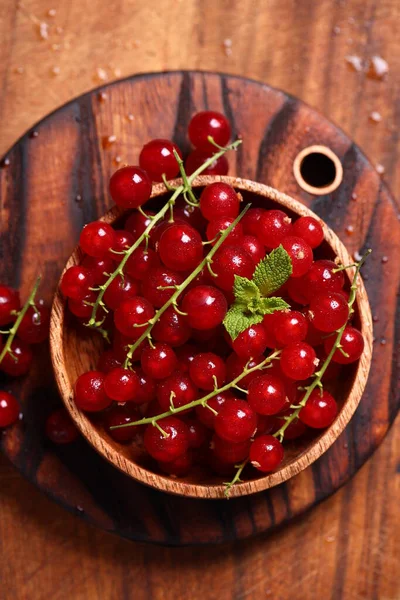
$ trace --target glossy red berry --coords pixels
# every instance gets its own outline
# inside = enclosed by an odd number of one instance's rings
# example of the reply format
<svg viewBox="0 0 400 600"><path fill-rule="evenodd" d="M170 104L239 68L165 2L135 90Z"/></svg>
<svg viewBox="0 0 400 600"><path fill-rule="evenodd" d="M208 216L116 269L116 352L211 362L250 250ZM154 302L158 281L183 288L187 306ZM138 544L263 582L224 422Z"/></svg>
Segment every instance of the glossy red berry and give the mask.
<svg viewBox="0 0 400 600"><path fill-rule="evenodd" d="M188 428L189 432L189 446L196 449L201 447L206 441L208 437L208 431L205 425L195 418L190 416L185 418L185 422Z"/></svg>
<svg viewBox="0 0 400 600"><path fill-rule="evenodd" d="M111 196L114 202L120 207L125 209L136 208L147 202L151 194L152 188L151 180L148 174L142 168L135 166L128 166L120 169L115 172L110 179L109 187Z"/></svg>
<svg viewBox="0 0 400 600"><path fill-rule="evenodd" d="M157 399L160 406L163 411L169 411L171 404L176 408L182 407L198 398L198 391L195 385L186 373L176 372L160 382L157 388Z"/></svg>
<svg viewBox="0 0 400 600"><path fill-rule="evenodd" d="M131 232L124 230L114 230L115 240L113 245L108 254L109 259L116 263L119 263L123 260L124 256L123 252L130 248L134 244L135 240L134 236ZM113 272L114 268L109 268L108 273Z"/></svg>
<svg viewBox="0 0 400 600"><path fill-rule="evenodd" d="M305 380L312 376L318 364L318 360L314 349L308 344L304 342L298 342L286 346L282 351L280 362L281 369L284 375L290 379L297 381Z"/></svg>
<svg viewBox="0 0 400 600"><path fill-rule="evenodd" d="M164 267L156 267L149 272L148 277L142 282L142 294L152 305L158 308L164 305L176 291L175 286L179 286L183 281L184 279L182 275Z"/></svg>
<svg viewBox="0 0 400 600"><path fill-rule="evenodd" d="M133 370L125 369L121 367L116 367L107 374L104 380L104 388L108 397L117 402L126 402L133 401L139 389L140 384L139 379L135 372Z"/></svg>
<svg viewBox="0 0 400 600"><path fill-rule="evenodd" d="M314 389L310 395L305 406L300 410L299 417L302 422L310 427L319 429L321 428L325 428L331 425L337 415L338 409L337 403L331 394L325 390Z"/></svg>
<svg viewBox="0 0 400 600"><path fill-rule="evenodd" d="M113 402L106 394L104 386L105 375L98 371L89 371L81 375L80 375L75 384L75 403L79 409L89 412L95 412L103 410Z"/></svg>
<svg viewBox="0 0 400 600"><path fill-rule="evenodd" d="M309 299L307 293L307 287L306 280L307 274L300 278L290 278L287 282L287 291L290 299L294 301L295 303L303 306L309 304Z"/></svg>
<svg viewBox="0 0 400 600"><path fill-rule="evenodd" d="M93 310L93 305L95 302L97 297L96 293L92 291L88 291L87 295L84 298L76 300L68 297L68 307L71 313L77 317L81 319L86 319L90 318ZM99 316L102 309L98 309L97 316Z"/></svg>
<svg viewBox="0 0 400 600"><path fill-rule="evenodd" d="M217 148L207 139L210 135L216 144L222 146L226 146L230 139L231 135L231 130L229 122L223 114L213 111L202 111L193 116L189 123L188 131L189 139L195 148L217 151Z"/></svg>
<svg viewBox="0 0 400 600"><path fill-rule="evenodd" d="M249 385L247 398L249 404L254 411L262 415L273 415L279 413L285 405L286 401L286 390L283 380L274 375L267 374L255 378Z"/></svg>
<svg viewBox="0 0 400 600"><path fill-rule="evenodd" d="M190 365L195 357L198 353L198 349L192 344L185 344L184 346L177 347L175 351L179 362L178 369L183 372L188 372Z"/></svg>
<svg viewBox="0 0 400 600"><path fill-rule="evenodd" d="M123 301L114 312L114 321L117 328L122 334L133 339L139 338L145 330L148 322L155 314L154 309L150 302L144 298L137 295L136 297Z"/></svg>
<svg viewBox="0 0 400 600"><path fill-rule="evenodd" d="M50 312L46 306L39 304L35 307L37 308L29 307L24 316L18 328L18 335L21 340L30 344L40 343L47 339L49 334Z"/></svg>
<svg viewBox="0 0 400 600"><path fill-rule="evenodd" d="M119 426L135 422L141 418L137 410L130 403L123 406L119 405L112 406L110 410L105 413L103 419L103 425L105 430L111 438L120 443L124 444L133 441L138 431L138 426L120 427ZM116 429L111 429L114 427L119 427Z"/></svg>
<svg viewBox="0 0 400 600"><path fill-rule="evenodd" d="M79 243L80 246L83 251L90 256L98 258L102 258L107 256L110 249L115 245L116 237L114 229L107 223L100 221L95 221L85 225L81 232Z"/></svg>
<svg viewBox="0 0 400 600"><path fill-rule="evenodd" d="M234 189L228 184L221 182L215 182L205 187L200 197L200 209L203 215L209 222L221 217L229 217L234 219L239 215L240 200L238 195Z"/></svg>
<svg viewBox="0 0 400 600"><path fill-rule="evenodd" d="M216 457L225 463L232 464L240 463L248 457L251 443L249 439L243 441L238 443L233 443L225 440L214 434L211 444L212 450Z"/></svg>
<svg viewBox="0 0 400 600"><path fill-rule="evenodd" d="M17 399L11 394L4 391L0 391L0 428L4 428L14 424L19 419L20 409Z"/></svg>
<svg viewBox="0 0 400 600"><path fill-rule="evenodd" d="M278 347L283 347L293 343L301 342L306 339L308 328L308 323L306 317L301 312L288 310L289 311L282 311L276 312L275 322L273 326L273 331Z"/></svg>
<svg viewBox="0 0 400 600"><path fill-rule="evenodd" d="M210 241L218 239L218 235L221 231L225 231L229 226L231 226L235 219L231 217L219 217L209 222L207 226L206 233L207 239ZM237 244L239 245L243 237L243 230L241 224L237 223L233 228L224 241L222 245L231 245Z"/></svg>
<svg viewBox="0 0 400 600"><path fill-rule="evenodd" d="M93 281L93 285L101 285L105 283L108 279L108 275L114 271L115 267L111 258L107 257L99 258L93 257L86 255L82 261L81 266L89 270L92 276Z"/></svg>
<svg viewBox="0 0 400 600"><path fill-rule="evenodd" d="M234 351L239 357L247 359L263 355L267 347L267 337L265 329L262 324L255 324L240 333L232 343L232 347Z"/></svg>
<svg viewBox="0 0 400 600"><path fill-rule="evenodd" d="M215 422L215 411L219 412L221 408L226 401L235 399L233 395L230 391L226 391L218 394L207 401L207 406L205 407L201 406L202 405L196 406L195 410L197 418L208 428L213 429Z"/></svg>
<svg viewBox="0 0 400 600"><path fill-rule="evenodd" d="M258 237L259 227L259 222L261 218L267 211L261 208L253 208L249 209L240 221L245 235L249 235L251 236Z"/></svg>
<svg viewBox="0 0 400 600"><path fill-rule="evenodd" d="M156 252L149 248L147 250L143 247L138 247L131 255L128 259L125 265L125 272L134 279L141 281L147 278L152 269L157 267L161 264L159 258Z"/></svg>
<svg viewBox="0 0 400 600"><path fill-rule="evenodd" d="M76 440L79 436L79 432L66 409L65 408L61 408L51 413L47 419L45 425L45 431L46 435L53 443L62 445L70 443Z"/></svg>
<svg viewBox="0 0 400 600"><path fill-rule="evenodd" d="M247 252L236 246L221 247L213 258L212 269L217 276L215 282L222 290L231 291L233 287L235 275L241 276L246 278L251 279L255 268L255 264Z"/></svg>
<svg viewBox="0 0 400 600"><path fill-rule="evenodd" d="M282 462L284 455L284 450L282 444L274 437L270 435L263 435L256 438L251 444L249 456L251 464L259 471L268 473L276 470Z"/></svg>
<svg viewBox="0 0 400 600"><path fill-rule="evenodd" d="M195 385L200 389L210 391L223 385L226 378L226 368L223 359L214 353L208 352L199 354L194 358L190 366L189 371L190 376Z"/></svg>
<svg viewBox="0 0 400 600"><path fill-rule="evenodd" d="M95 286L95 278L92 271L91 271L85 267L76 265L67 269L63 275L60 284L60 288L63 295L74 300L83 300L89 291L89 288Z"/></svg>
<svg viewBox="0 0 400 600"><path fill-rule="evenodd" d="M192 271L201 262L203 255L203 247L201 237L199 233L189 225L184 223L176 223L164 231L161 236L158 247L159 256L166 267L179 272L184 271Z"/></svg>
<svg viewBox="0 0 400 600"><path fill-rule="evenodd" d="M174 212L174 221L183 221L189 224L195 229L201 233L203 233L206 227L207 223L201 212L199 207L197 207L190 205L185 202L184 198L180 197L177 201L175 205Z"/></svg>
<svg viewBox="0 0 400 600"><path fill-rule="evenodd" d="M166 139L154 139L144 145L140 153L139 160L140 167L145 170L154 182L162 182L163 173L167 179L172 179L178 175L179 171L179 166L174 154L174 149L182 159L182 154L179 148L172 142Z"/></svg>
<svg viewBox="0 0 400 600"><path fill-rule="evenodd" d="M183 312L187 313L187 318L189 325L195 329L202 330L211 329L222 323L227 311L227 302L225 296L217 289L211 286L205 285L201 285L190 289L183 298L182 307Z"/></svg>
<svg viewBox="0 0 400 600"><path fill-rule="evenodd" d="M143 350L141 358L141 365L143 370L147 375L156 380L163 379L170 376L177 366L178 361L174 351L169 345L158 341L153 347L149 346Z"/></svg>
<svg viewBox="0 0 400 600"><path fill-rule="evenodd" d="M127 219L125 223L124 229L129 232L133 235L135 241L140 237L151 223L151 217L154 216L154 213L150 211L146 211L146 216L138 211L134 211Z"/></svg>
<svg viewBox="0 0 400 600"><path fill-rule="evenodd" d="M123 301L131 299L137 296L139 292L139 284L127 275L121 276L117 275L106 289L103 298L104 302L108 308L114 311L118 308Z"/></svg>
<svg viewBox="0 0 400 600"><path fill-rule="evenodd" d="M322 226L319 221L312 217L303 216L298 219L293 225L292 234L301 238L313 249L319 246L322 242L324 238L324 234Z"/></svg>
<svg viewBox="0 0 400 600"><path fill-rule="evenodd" d="M152 330L152 334L155 340L167 343L172 347L182 346L184 344L189 340L191 333L191 328L186 317L176 312L176 310L171 305L160 317L155 324Z"/></svg>
<svg viewBox="0 0 400 600"><path fill-rule="evenodd" d="M307 431L307 427L299 418L295 418L287 427L285 430L284 435L285 440L292 440L296 439L300 437ZM294 410L289 408L287 411L281 412L279 416L275 417L275 425L274 432L281 428L285 423L285 417L291 416Z"/></svg>
<svg viewBox="0 0 400 600"><path fill-rule="evenodd" d="M26 374L29 370L33 359L33 355L29 345L23 341L18 339L14 339L10 346L11 353L6 353L0 365L0 370L9 375L17 377Z"/></svg>
<svg viewBox="0 0 400 600"><path fill-rule="evenodd" d="M278 247L282 242L284 238L290 235L292 226L291 222L291 218L282 211L278 210L268 210L263 213L258 221L257 236L266 247L270 249Z"/></svg>
<svg viewBox="0 0 400 600"><path fill-rule="evenodd" d="M342 348L335 351L331 360L340 364L349 364L359 359L364 349L364 340L360 331L350 326L345 327L341 340L341 344ZM325 352L328 356L334 345L337 337L333 335L325 339L324 344Z"/></svg>
<svg viewBox="0 0 400 600"><path fill-rule="evenodd" d="M233 352L226 361L227 373L227 377L228 381L230 381L241 375L247 364L247 369L250 369L261 363L264 360L265 356L257 357L249 361L248 359L239 357ZM248 389L249 384L252 380L260 375L260 372L256 370L242 378L239 384L241 388Z"/></svg>
<svg viewBox="0 0 400 600"><path fill-rule="evenodd" d="M21 307L20 300L19 292L16 290L7 286L0 285L0 326L6 325L15 320L15 316L11 314L14 311L19 311Z"/></svg>
<svg viewBox="0 0 400 600"><path fill-rule="evenodd" d="M155 459L162 462L168 462L176 459L187 451L189 447L189 434L187 425L178 418L171 416L158 421L159 426L162 428L163 432L151 424L147 426L144 436L144 445L148 453ZM164 432L169 436L165 438Z"/></svg>
<svg viewBox="0 0 400 600"><path fill-rule="evenodd" d="M106 374L118 367L122 366L122 363L117 356L114 351L110 349L111 350L105 350L100 356L97 365L97 370L101 371L102 373Z"/></svg>
<svg viewBox="0 0 400 600"><path fill-rule="evenodd" d="M294 278L300 277L304 275L308 272L313 262L313 253L310 247L302 238L293 236L288 236L283 239L281 243L283 247L289 255L292 265L292 273L291 277Z"/></svg>
<svg viewBox="0 0 400 600"><path fill-rule="evenodd" d="M278 344L276 339L275 332L276 327L279 317L279 311L276 311L271 314L265 315L262 322L263 327L264 327L267 338L267 347L273 349L277 348Z"/></svg>
<svg viewBox="0 0 400 600"><path fill-rule="evenodd" d="M312 299L316 295L325 292L339 292L343 287L345 281L343 271L337 271L337 266L333 261L327 260L318 260L314 262L304 278L304 292L308 299Z"/></svg>
<svg viewBox="0 0 400 600"><path fill-rule="evenodd" d="M229 442L236 443L242 442L251 438L255 432L257 427L257 419L256 414L246 401L237 399L226 401L220 409L215 418L214 427L216 432L219 437Z"/></svg>
<svg viewBox="0 0 400 600"><path fill-rule="evenodd" d="M192 455L189 450L172 461L166 462L159 461L158 465L161 470L169 475L173 477L182 477L188 474L191 468L193 463L193 459Z"/></svg>
<svg viewBox="0 0 400 600"><path fill-rule="evenodd" d="M185 168L187 175L191 175L196 171L207 161L213 156L217 150L211 151L204 151L200 149L194 149L188 156L185 162ZM220 158L213 160L210 166L203 170L201 174L204 175L227 175L229 168L228 162L225 156L221 156Z"/></svg>
<svg viewBox="0 0 400 600"><path fill-rule="evenodd" d="M137 404L142 404L150 402L155 399L156 395L156 385L153 379L146 374L144 372L141 368L135 367L135 371L139 379L139 388L137 393L133 401Z"/></svg>
<svg viewBox="0 0 400 600"><path fill-rule="evenodd" d="M347 322L349 315L349 308L347 302L343 296L339 293L331 292L333 293L325 293L317 295L311 300L310 305L309 316L310 320L316 329L327 333L331 333L339 329Z"/></svg>
<svg viewBox="0 0 400 600"><path fill-rule="evenodd" d="M255 265L257 265L265 256L266 252L264 247L257 237L250 235L245 235L239 240L238 245L250 255Z"/></svg>

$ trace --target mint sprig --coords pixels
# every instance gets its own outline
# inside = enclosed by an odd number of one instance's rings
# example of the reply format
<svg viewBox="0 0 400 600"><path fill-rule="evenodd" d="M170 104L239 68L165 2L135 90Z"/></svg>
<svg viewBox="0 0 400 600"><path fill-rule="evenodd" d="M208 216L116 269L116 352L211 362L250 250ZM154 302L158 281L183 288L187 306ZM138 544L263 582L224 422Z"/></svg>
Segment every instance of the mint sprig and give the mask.
<svg viewBox="0 0 400 600"><path fill-rule="evenodd" d="M235 276L233 291L235 296L235 301L228 311L223 322L226 329L233 341L242 332L251 326L262 322L264 316L273 312L290 308L288 304L280 297L269 297L272 293L279 289L288 279L293 271L290 257L283 247L279 246L261 261L257 266L251 280L240 276Z"/></svg>

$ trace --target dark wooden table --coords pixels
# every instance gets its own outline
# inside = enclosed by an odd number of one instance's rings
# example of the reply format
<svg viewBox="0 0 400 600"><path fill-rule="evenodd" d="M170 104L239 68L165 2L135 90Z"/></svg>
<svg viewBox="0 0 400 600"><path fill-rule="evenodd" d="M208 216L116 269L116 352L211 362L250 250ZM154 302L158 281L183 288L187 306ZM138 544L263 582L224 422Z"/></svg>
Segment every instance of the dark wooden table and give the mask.
<svg viewBox="0 0 400 600"><path fill-rule="evenodd" d="M399 197L400 181L396 169L398 154L400 63L398 33L400 6L397 0L364 0L332 1L248 0L219 2L187 0L95 2L27 0L0 3L0 21L2 94L0 100L0 155L6 150L22 132L54 108L95 85L133 72L185 68L198 68L247 75L282 88L312 104L341 126L366 152L373 162L384 166L385 178ZM400 495L399 435L400 424L398 419L381 448L346 487L312 512L276 534L224 547L181 549L165 549L129 543L96 530L58 508L23 480L4 460L0 459L0 563L1 599L57 600L174 599L182 598L214 600L271 598L275 600L365 599L396 600L400 597L400 521L397 514ZM389 71L383 82L370 79L350 68L345 57L353 54L364 61L376 54L388 60ZM370 116L373 111L380 112L381 122L373 122Z"/></svg>

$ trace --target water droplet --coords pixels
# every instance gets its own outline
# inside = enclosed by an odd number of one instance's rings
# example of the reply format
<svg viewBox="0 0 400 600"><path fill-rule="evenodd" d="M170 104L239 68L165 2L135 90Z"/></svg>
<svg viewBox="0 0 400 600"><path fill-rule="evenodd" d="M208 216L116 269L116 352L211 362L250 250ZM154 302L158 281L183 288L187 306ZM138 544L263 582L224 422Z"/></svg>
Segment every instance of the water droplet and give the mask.
<svg viewBox="0 0 400 600"><path fill-rule="evenodd" d="M103 92L101 92L97 94L97 97L100 102L106 102L108 98L108 97L107 93Z"/></svg>
<svg viewBox="0 0 400 600"><path fill-rule="evenodd" d="M338 27L337 25L333 27L333 34L335 35L339 35L341 33L341 29L339 25Z"/></svg>
<svg viewBox="0 0 400 600"><path fill-rule="evenodd" d="M363 69L363 64L362 60L359 56L353 55L347 55L345 58L346 61L353 70L357 72L361 72Z"/></svg>
<svg viewBox="0 0 400 600"><path fill-rule="evenodd" d="M0 167L2 168L6 168L10 166L10 159L7 157L0 162Z"/></svg>
<svg viewBox="0 0 400 600"><path fill-rule="evenodd" d="M51 69L51 74L55 76L58 76L60 73L60 67L56 66L53 66Z"/></svg>
<svg viewBox="0 0 400 600"><path fill-rule="evenodd" d="M354 260L357 262L361 260L362 259L362 255L357 251L356 251L353 256L354 256Z"/></svg>
<svg viewBox="0 0 400 600"><path fill-rule="evenodd" d="M113 161L116 166L119 166L122 160L120 156L116 155L118 156L114 157Z"/></svg>
<svg viewBox="0 0 400 600"><path fill-rule="evenodd" d="M382 346L386 345L387 342L385 338L383 336L380 340L380 345Z"/></svg>
<svg viewBox="0 0 400 600"><path fill-rule="evenodd" d="M352 235L354 232L354 226L352 225L348 225L347 227L346 225L345 231L348 235Z"/></svg>
<svg viewBox="0 0 400 600"><path fill-rule="evenodd" d="M33 138L37 138L39 136L39 132L35 130L34 130L29 133L29 137L35 139Z"/></svg>
<svg viewBox="0 0 400 600"><path fill-rule="evenodd" d="M100 80L101 81L106 81L108 78L107 72L102 68L98 67L97 69L96 67L96 72L95 74L96 78Z"/></svg>
<svg viewBox="0 0 400 600"><path fill-rule="evenodd" d="M77 504L76 509L77 511L81 513L85 512L84 511L84 508L82 506L78 505Z"/></svg>
<svg viewBox="0 0 400 600"><path fill-rule="evenodd" d="M389 70L389 66L386 60L379 56L372 56L368 64L367 75L370 78L379 80L383 79L386 74L387 74Z"/></svg>
<svg viewBox="0 0 400 600"><path fill-rule="evenodd" d="M232 53L232 41L230 38L226 38L223 42L223 44L224 52L226 56L230 56Z"/></svg>
<svg viewBox="0 0 400 600"><path fill-rule="evenodd" d="M358 198L358 196L356 192L353 192L351 195L351 200L356 201Z"/></svg>
<svg viewBox="0 0 400 600"><path fill-rule="evenodd" d="M379 317L377 315L373 315L372 319L374 323L378 322L379 321Z"/></svg>
<svg viewBox="0 0 400 600"><path fill-rule="evenodd" d="M38 29L39 37L44 40L47 40L49 36L48 28L48 24L45 22L39 22L37 25Z"/></svg>
<svg viewBox="0 0 400 600"><path fill-rule="evenodd" d="M75 197L75 202L79 204L82 202L82 196L79 194L78 193Z"/></svg>
<svg viewBox="0 0 400 600"><path fill-rule="evenodd" d="M369 120L375 123L377 123L381 122L382 118L381 114L377 111L372 111L369 116Z"/></svg>
<svg viewBox="0 0 400 600"><path fill-rule="evenodd" d="M53 18L54 17L55 17L57 13L56 9L52 8L53 9L49 9L47 13L48 16Z"/></svg>
<svg viewBox="0 0 400 600"><path fill-rule="evenodd" d="M334 535L329 535L331 536L327 536L325 539L326 542L330 543L334 542L336 538L335 537Z"/></svg>
<svg viewBox="0 0 400 600"><path fill-rule="evenodd" d="M350 24L354 24L355 22L355 18L351 16L349 17L348 18L348 23Z"/></svg>
<svg viewBox="0 0 400 600"><path fill-rule="evenodd" d="M127 116L127 118L129 121L133 121L135 118L133 114L129 113Z"/></svg>
<svg viewBox="0 0 400 600"><path fill-rule="evenodd" d="M389 259L388 256L384 255L381 259L381 263L385 264L387 263Z"/></svg>
<svg viewBox="0 0 400 600"><path fill-rule="evenodd" d="M103 149L107 149L111 147L116 141L117 139L115 135L112 135L108 136L103 136L102 139L102 145Z"/></svg>
<svg viewBox="0 0 400 600"><path fill-rule="evenodd" d="M346 441L343 445L344 450L345 449L348 449L349 445Z"/></svg>
<svg viewBox="0 0 400 600"><path fill-rule="evenodd" d="M385 167L381 164L377 164L376 167L376 171L379 173L377 174L383 175L385 172Z"/></svg>
<svg viewBox="0 0 400 600"><path fill-rule="evenodd" d="M55 30L58 35L61 35L64 31L63 27L59 26L57 26Z"/></svg>
<svg viewBox="0 0 400 600"><path fill-rule="evenodd" d="M114 73L115 77L120 77L122 73L121 69L119 68L114 68Z"/></svg>
<svg viewBox="0 0 400 600"><path fill-rule="evenodd" d="M24 67L20 66L15 69L15 73L19 74L23 74L25 71Z"/></svg>

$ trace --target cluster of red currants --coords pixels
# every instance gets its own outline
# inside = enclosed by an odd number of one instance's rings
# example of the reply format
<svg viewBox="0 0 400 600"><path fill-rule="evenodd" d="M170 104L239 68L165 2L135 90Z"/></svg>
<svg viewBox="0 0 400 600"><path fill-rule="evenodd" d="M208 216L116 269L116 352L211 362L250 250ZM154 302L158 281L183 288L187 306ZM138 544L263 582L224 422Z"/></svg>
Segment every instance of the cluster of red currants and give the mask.
<svg viewBox="0 0 400 600"><path fill-rule="evenodd" d="M217 181L203 189L198 205L178 201L173 208L173 218L157 219L157 215L141 208L128 215L120 231L99 220L83 227L79 243L85 255L80 265L72 266L63 274L61 289L73 314L80 319L111 331L112 345L101 354L96 370L81 374L75 385L75 403L87 413L101 412L105 429L116 442L128 443L138 438L162 471L179 477L189 472L194 462L207 460L216 473L229 474L237 463L248 459L259 471L273 472L283 459L283 447L276 434L292 414L305 386L336 343L336 331L345 326L342 339L323 378L323 383L336 376L341 365L357 361L364 345L361 333L348 322L350 314L344 274L332 260L314 260L313 252L323 241L323 228L316 219L304 216L293 222L284 211L253 207L232 227L239 214L241 198L230 185ZM292 275L276 294L285 299L291 309L266 315L262 321L250 326L232 340L222 324L233 297L235 275L251 280L257 264L272 250L281 245L291 258ZM140 155L140 167L124 167L112 175L109 188L114 202L124 208L139 208L150 198L151 182L176 177L179 167L172 142L157 139L144 146ZM333 422L339 407L329 391L313 390L297 418L285 428L285 439L295 439L311 428L325 428ZM193 155L204 157L213 153L209 135L221 146L228 142L231 130L224 116L215 113L199 113L189 124L189 137L197 148L186 161L187 173L195 171ZM271 349L278 349L279 359L267 370L256 369ZM207 260L207 248L212 248L222 231L232 228L211 260ZM143 418L155 418L148 426L115 427L135 422ZM239 386L228 384L243 374ZM197 276L189 282L185 280L195 271ZM160 420L155 417L166 412L171 413Z"/></svg>

